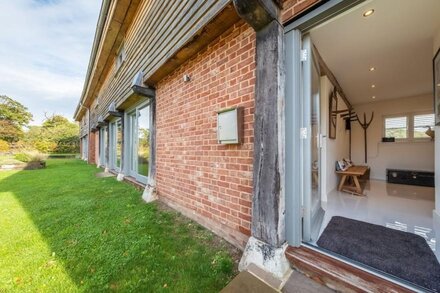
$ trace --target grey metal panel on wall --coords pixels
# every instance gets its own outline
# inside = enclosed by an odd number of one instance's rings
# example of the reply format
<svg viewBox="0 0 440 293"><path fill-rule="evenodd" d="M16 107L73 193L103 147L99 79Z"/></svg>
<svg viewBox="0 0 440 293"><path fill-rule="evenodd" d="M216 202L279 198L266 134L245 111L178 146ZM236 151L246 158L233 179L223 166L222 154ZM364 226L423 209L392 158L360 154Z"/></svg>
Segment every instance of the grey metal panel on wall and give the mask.
<svg viewBox="0 0 440 293"><path fill-rule="evenodd" d="M134 76L141 71L147 76L152 74L174 54L185 45L198 30L206 24L229 4L229 0L208 1L210 0L162 1L143 1L140 5L131 26L127 32L124 41L124 46L126 54L126 58L119 70L113 66L102 85L99 94L100 103L96 111L96 116L105 116L109 106L114 101L118 107L131 93L130 86Z"/></svg>

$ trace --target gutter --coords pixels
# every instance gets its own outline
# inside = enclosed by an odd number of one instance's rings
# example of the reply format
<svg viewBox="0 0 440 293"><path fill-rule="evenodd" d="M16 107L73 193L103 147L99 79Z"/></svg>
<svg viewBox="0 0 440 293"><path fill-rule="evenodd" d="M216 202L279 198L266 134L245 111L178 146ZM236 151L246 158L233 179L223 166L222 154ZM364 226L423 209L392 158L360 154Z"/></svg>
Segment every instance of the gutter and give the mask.
<svg viewBox="0 0 440 293"><path fill-rule="evenodd" d="M95 63L96 56L102 35L103 31L107 18L109 10L111 0L103 0L98 20L94 39L90 58L87 71L86 77L84 83L84 85L79 104L77 106L74 115L74 119L77 120L79 113L81 107L84 107L83 102L90 80L91 73Z"/></svg>

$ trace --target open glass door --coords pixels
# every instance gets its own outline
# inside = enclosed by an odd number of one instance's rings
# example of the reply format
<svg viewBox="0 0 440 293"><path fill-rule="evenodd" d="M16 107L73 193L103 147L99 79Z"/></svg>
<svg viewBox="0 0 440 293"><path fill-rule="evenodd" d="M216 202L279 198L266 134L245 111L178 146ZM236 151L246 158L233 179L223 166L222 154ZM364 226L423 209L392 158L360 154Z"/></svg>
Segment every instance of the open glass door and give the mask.
<svg viewBox="0 0 440 293"><path fill-rule="evenodd" d="M322 137L320 131L320 71L318 62L313 53L313 46L309 35L303 36L303 60L302 64L303 86L303 142L302 146L303 186L303 240L304 242L316 241L320 231L324 213L321 203L321 187L320 180L321 154L321 145Z"/></svg>
<svg viewBox="0 0 440 293"><path fill-rule="evenodd" d="M130 176L134 177L139 182L146 184L148 177L150 156L149 152L150 148L150 106L143 104L128 114L129 132L129 155L130 161L129 172Z"/></svg>

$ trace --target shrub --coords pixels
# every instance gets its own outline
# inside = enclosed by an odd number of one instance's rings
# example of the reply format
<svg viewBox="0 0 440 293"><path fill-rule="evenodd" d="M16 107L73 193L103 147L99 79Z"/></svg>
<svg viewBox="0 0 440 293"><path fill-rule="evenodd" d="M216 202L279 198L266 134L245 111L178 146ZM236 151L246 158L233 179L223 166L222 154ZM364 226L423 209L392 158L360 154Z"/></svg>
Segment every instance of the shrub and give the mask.
<svg viewBox="0 0 440 293"><path fill-rule="evenodd" d="M19 154L15 154L14 158L19 161L24 162L29 162L30 160L30 158L24 153L17 153Z"/></svg>
<svg viewBox="0 0 440 293"><path fill-rule="evenodd" d="M47 156L42 154L38 152L23 152L25 153L20 153L16 154L14 158L17 160L24 162L43 162L46 158L47 160Z"/></svg>
<svg viewBox="0 0 440 293"><path fill-rule="evenodd" d="M3 152L8 152L10 149L8 142L5 141L0 139L0 153Z"/></svg>
<svg viewBox="0 0 440 293"><path fill-rule="evenodd" d="M47 159L47 155L41 154L43 153L35 152L30 152L27 154L29 158L29 162L43 162Z"/></svg>

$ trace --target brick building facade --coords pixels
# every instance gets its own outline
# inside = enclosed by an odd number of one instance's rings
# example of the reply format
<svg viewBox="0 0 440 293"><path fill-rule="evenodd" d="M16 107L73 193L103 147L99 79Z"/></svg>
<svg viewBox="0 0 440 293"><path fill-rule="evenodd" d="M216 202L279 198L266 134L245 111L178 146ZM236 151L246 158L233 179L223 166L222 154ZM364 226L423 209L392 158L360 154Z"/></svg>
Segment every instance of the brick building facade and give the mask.
<svg viewBox="0 0 440 293"><path fill-rule="evenodd" d="M154 155L155 161L153 170L151 160L148 182L138 182L146 188L147 197L157 198L218 234L236 246L243 249L252 233L252 210L255 158L254 152L256 68L256 42L257 34L254 28L239 17L230 1L188 1L193 7L186 16L182 15L183 30L188 29L186 35L177 30L165 40L169 42L174 38L183 38L179 46L165 47L163 57L149 58L158 52L138 49L147 47L149 40L138 37L150 31L167 26L163 23L159 26L157 15L169 11L159 5L160 1L128 1L124 4L113 5L110 0L103 0L103 9L115 10L110 19L101 12L96 38L83 94L75 115L76 120L81 121L87 114L90 120L87 124L81 124L82 132L88 133L88 162L113 170L110 162L111 142L106 134L106 141L100 139L100 130L110 131L109 124L120 119L124 120L123 137L122 165L112 171L119 173L118 178L131 177L128 167L132 137L127 136L129 122L127 117L138 103L154 99L154 104L149 104L151 117L154 110L155 121L150 120L150 125L155 125L153 144L150 154ZM232 107L243 107L243 133L242 144L220 145L217 140L217 112ZM286 23L299 13L318 2L317 0L285 0L279 13L279 23ZM130 91L131 85L126 83L141 73L144 84L136 84L149 93L146 97L140 97L139 93ZM163 22L174 25L175 19L168 15ZM106 151L106 161L102 162L100 150ZM118 64L118 58L124 58L126 53L128 58ZM150 33L152 40L157 42L153 33ZM171 5L185 5L177 2ZM154 21L157 27L150 27ZM201 10L207 15L199 15ZM144 68L140 72L134 68ZM272 172L272 167L268 167L268 172ZM100 143L106 144L100 149Z"/></svg>

